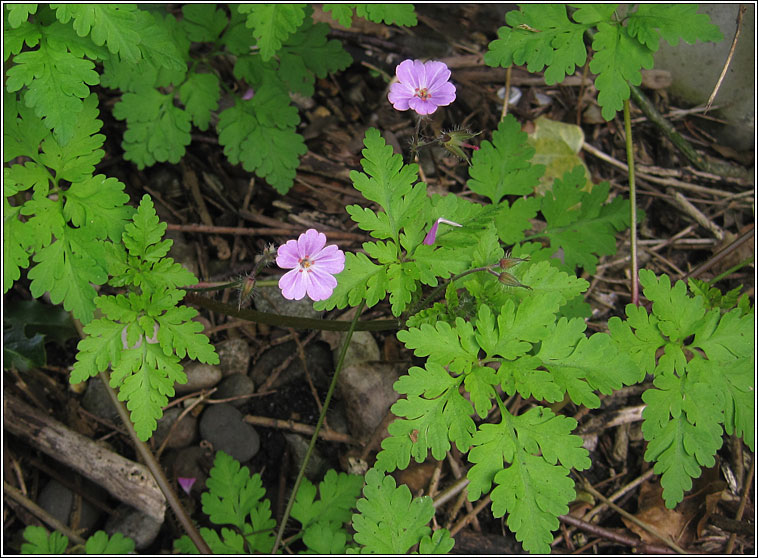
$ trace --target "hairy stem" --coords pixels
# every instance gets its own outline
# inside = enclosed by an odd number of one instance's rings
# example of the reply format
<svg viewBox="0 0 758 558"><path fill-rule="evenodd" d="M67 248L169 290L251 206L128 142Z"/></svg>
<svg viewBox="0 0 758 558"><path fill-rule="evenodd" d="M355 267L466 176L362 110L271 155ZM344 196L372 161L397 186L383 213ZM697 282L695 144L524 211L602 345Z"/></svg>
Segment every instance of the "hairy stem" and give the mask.
<svg viewBox="0 0 758 558"><path fill-rule="evenodd" d="M440 292L447 288L449 284L461 278L474 273L484 271L490 271L492 266L484 266L468 270L452 277L447 282L442 282L436 287L432 291L426 298L411 307L411 308L408 312L408 316L412 316L422 309L428 307L430 303L434 301L439 296Z"/></svg>
<svg viewBox="0 0 758 558"><path fill-rule="evenodd" d="M630 115L630 106L629 99L625 99L623 108L625 132L626 149L629 181L630 221L631 267L632 265L631 276L631 302L635 305L639 304L638 264L637 255L637 223L636 200L636 191L633 144Z"/></svg>
<svg viewBox="0 0 758 558"><path fill-rule="evenodd" d="M351 327L351 322L338 320L312 319L262 312L250 309L242 309L199 295L188 293L184 299L187 303L220 313L255 322L278 326L305 329L313 329L331 331L348 331ZM356 331L380 331L397 329L401 326L397 320L368 320L359 322L355 326Z"/></svg>
<svg viewBox="0 0 758 558"><path fill-rule="evenodd" d="M160 465L146 444L140 440L135 431L130 418L123 404L109 383L109 377L107 371L101 371L100 377L121 419L139 454L152 474L171 508L187 534L201 554L212 554L211 550L200 534L189 516L181 504L175 492L166 478Z"/></svg>
<svg viewBox="0 0 758 558"><path fill-rule="evenodd" d="M333 394L337 385L337 381L343 366L346 353L352 337L353 332L357 329L358 319L363 310L366 302L362 300L358 307L345 337L336 366L334 375L331 382L320 414L313 434L302 464L299 471L286 508L283 515L272 550L272 554L276 553L282 541L283 534L300 485L304 476L307 465L311 456Z"/></svg>

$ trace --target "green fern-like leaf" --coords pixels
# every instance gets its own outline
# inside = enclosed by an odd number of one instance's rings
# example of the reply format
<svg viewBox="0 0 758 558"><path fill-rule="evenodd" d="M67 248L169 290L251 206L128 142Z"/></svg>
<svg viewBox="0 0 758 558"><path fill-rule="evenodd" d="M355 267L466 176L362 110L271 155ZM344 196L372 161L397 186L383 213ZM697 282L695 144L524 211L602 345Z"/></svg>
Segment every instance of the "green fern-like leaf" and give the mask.
<svg viewBox="0 0 758 558"><path fill-rule="evenodd" d="M60 5L54 4L50 6L56 10L56 17L62 23L67 23L73 19L73 27L80 37L89 36L96 45L106 45L111 54L117 54L123 59L132 63L137 63L141 58L141 52L139 48L140 36L139 25L137 19L137 6L127 4L102 5L94 4L80 5L64 4Z"/></svg>
<svg viewBox="0 0 758 558"><path fill-rule="evenodd" d="M63 554L68 546L68 537L57 531L50 533L43 527L31 525L24 529L23 535L25 542L21 546L21 554Z"/></svg>
<svg viewBox="0 0 758 558"><path fill-rule="evenodd" d="M306 152L303 138L295 132L294 127L299 121L296 109L288 103L288 99L278 87L264 85L249 102L238 101L235 106L221 112L218 123L219 141L231 163L242 162L243 168L260 176L281 193L286 193L292 185L300 156Z"/></svg>
<svg viewBox="0 0 758 558"><path fill-rule="evenodd" d="M99 83L99 75L94 70L94 63L56 45L47 40L42 40L37 50L22 52L13 57L13 64L7 71L6 89L10 92L18 91L26 86L24 97L25 104L34 110L36 115L41 118L48 129L54 130L57 141L63 145L67 144L76 131L76 123L83 108L83 100L91 94L88 85L95 85Z"/></svg>
<svg viewBox="0 0 758 558"><path fill-rule="evenodd" d="M754 388L754 352L753 311L744 312L739 307L724 314L717 308L706 312L703 296L689 297L683 282L679 281L672 286L668 276L657 277L650 270L640 270L640 280L645 294L653 303L651 316L641 307L627 306L628 319L624 322L616 318L608 322L615 345L644 373L655 373L654 386L642 395L646 405L642 430L649 444L644 458L655 463L655 472L660 474L666 507L674 507L692 486L692 479L699 476L701 468L713 466L715 453L722 445L722 427L727 433L742 436L748 445L752 445L754 430L754 400L750 395ZM663 354L655 361L659 348L664 348ZM694 354L692 358L686 358L685 353Z"/></svg>
<svg viewBox="0 0 758 558"><path fill-rule="evenodd" d="M237 8L240 13L247 14L246 26L253 29L253 35L257 39L263 61L270 60L282 46L282 43L304 22L306 4L254 4L252 5L239 5Z"/></svg>
<svg viewBox="0 0 758 558"><path fill-rule="evenodd" d="M393 478L384 475L375 469L371 469L366 474L366 484L363 491L363 497L357 501L358 513L353 515L353 527L356 532L354 536L355 541L362 545L361 553L402 554L406 553L424 537L430 536L431 531L428 524L434 514L434 507L430 497L412 498L410 491L406 485L397 486Z"/></svg>
<svg viewBox="0 0 758 558"><path fill-rule="evenodd" d="M269 500L263 498L265 493L259 473L251 475L247 467L241 467L238 461L218 450L206 485L208 489L201 497L203 510L215 525L231 525L235 529L222 528L220 537L215 530L205 528L201 529L201 534L214 553L231 553L270 552L274 543L273 530L275 522L271 515ZM176 546L181 549L197 550L185 535L178 541Z"/></svg>
<svg viewBox="0 0 758 558"><path fill-rule="evenodd" d="M520 5L520 11L511 11L506 14L506 21L509 27L501 27L498 31L498 39L491 43L485 57L485 62L491 66L527 65L529 72L540 72L546 65L545 80L550 85L562 81L566 75L574 74L576 66L581 66L585 63L587 55L582 36L588 26L575 23L569 20L566 13L566 6L561 4Z"/></svg>
<svg viewBox="0 0 758 558"><path fill-rule="evenodd" d="M497 204L505 195L525 195L533 193L535 187L544 171L544 165L532 165L529 161L536 151L527 144L527 134L521 131L520 125L512 115L508 115L499 125L493 136L492 143L483 140L479 150L474 152L468 185L473 191L490 199L493 204Z"/></svg>
<svg viewBox="0 0 758 558"><path fill-rule="evenodd" d="M438 363L428 362L425 368L413 367L395 383L394 387L399 393L408 395L406 399L401 399L392 406L392 412L399 417L406 417L394 421L389 427L390 437L382 441L382 449L377 457L376 468L383 471L407 468L411 455L419 463L425 460L429 451L435 459L443 459L453 441L460 451L467 451L476 426L471 418L473 407L458 391L464 376L453 377Z"/></svg>
<svg viewBox="0 0 758 558"><path fill-rule="evenodd" d="M383 23L388 25L395 24L401 26L413 26L417 25L417 19L413 4L355 4L355 11L356 15L365 19L378 23Z"/></svg>
<svg viewBox="0 0 758 558"><path fill-rule="evenodd" d="M134 93L127 93L122 96L122 100L116 104L113 111L114 117L121 120L127 120L128 127L124 135L123 147L125 151L124 158L134 162L141 169L159 162L178 163L185 152L185 148L190 142L191 117L189 113L174 105L173 95L166 95L153 88Z"/></svg>
<svg viewBox="0 0 758 558"><path fill-rule="evenodd" d="M503 418L500 424L483 424L474 436L468 459L475 464L469 472L468 498L474 502L494 484L496 488L492 492L492 510L495 517L501 517L508 512L508 526L523 543L525 549L535 553L550 553L551 531L559 527L558 515L568 513L568 503L575 497L574 484L568 474L570 468L585 469L591 465L587 452L581 446L582 438L569 434L577 424L573 419L555 415L547 409L536 407L515 418L503 410Z"/></svg>
<svg viewBox="0 0 758 558"><path fill-rule="evenodd" d="M196 282L195 277L164 257L171 244L161 240L165 227L158 219L149 197L145 196L130 224L126 226L122 238L126 250L115 248L109 252L115 274L111 282L115 286L130 285L136 289L127 296L98 296L96 302L105 317L93 321L84 328L88 336L79 343L77 359L71 374L71 383L81 382L111 366L110 385L118 390L120 399L126 402L138 436L144 440L150 437L170 396L174 395L174 384L187 382L179 360L185 356L212 364L218 363L218 357L206 337L199 332L203 327L192 320L197 310L176 305L184 294L176 285Z"/></svg>
<svg viewBox="0 0 758 558"><path fill-rule="evenodd" d="M605 204L608 197L609 185L607 181L593 186L591 193L583 191L585 180L584 171L581 166L576 166L572 171L565 173L562 180L556 180L551 192L546 193L541 205L541 210L547 221L548 226L543 234L550 238L552 250L563 249L563 263L571 272L579 265L591 273L595 271L599 256L616 254L615 233L628 225L628 201L618 197L613 199L610 204Z"/></svg>

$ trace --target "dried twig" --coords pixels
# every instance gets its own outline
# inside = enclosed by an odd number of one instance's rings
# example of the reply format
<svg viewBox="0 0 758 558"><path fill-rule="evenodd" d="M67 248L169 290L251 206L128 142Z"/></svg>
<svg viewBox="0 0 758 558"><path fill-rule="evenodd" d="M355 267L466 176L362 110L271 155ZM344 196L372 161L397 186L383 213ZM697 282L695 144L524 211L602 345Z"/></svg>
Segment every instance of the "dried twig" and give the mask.
<svg viewBox="0 0 758 558"><path fill-rule="evenodd" d="M745 4L740 4L736 22L736 29L734 37L726 60L716 84L705 106L704 115L709 111L714 100L719 91L735 52L737 43L741 32L743 16L746 11L747 7Z"/></svg>

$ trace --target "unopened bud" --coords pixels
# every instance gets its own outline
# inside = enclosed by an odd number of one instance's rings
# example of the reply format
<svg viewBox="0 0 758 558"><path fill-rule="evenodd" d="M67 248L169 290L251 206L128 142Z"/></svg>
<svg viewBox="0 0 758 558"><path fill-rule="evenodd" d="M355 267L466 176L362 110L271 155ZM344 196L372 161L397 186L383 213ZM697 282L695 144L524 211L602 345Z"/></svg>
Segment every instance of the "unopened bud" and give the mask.
<svg viewBox="0 0 758 558"><path fill-rule="evenodd" d="M528 260L521 258L517 258L505 257L500 260L499 265L500 269L504 270L508 269L521 262L528 261Z"/></svg>
<svg viewBox="0 0 758 558"><path fill-rule="evenodd" d="M532 290L532 288L528 286L521 283L517 278L510 274L506 272L501 272L498 276L498 280L505 285L515 287L522 287L527 289Z"/></svg>
<svg viewBox="0 0 758 558"><path fill-rule="evenodd" d="M245 278L242 283L240 288L239 297L238 310L250 299L253 293L256 282L255 273L249 273Z"/></svg>
<svg viewBox="0 0 758 558"><path fill-rule="evenodd" d="M449 151L461 159L466 161L470 166L470 161L468 157L462 149L462 147L467 147L478 151L478 147L465 142L481 133L482 132L472 133L466 130L452 130L454 131L445 132L441 135L438 141Z"/></svg>

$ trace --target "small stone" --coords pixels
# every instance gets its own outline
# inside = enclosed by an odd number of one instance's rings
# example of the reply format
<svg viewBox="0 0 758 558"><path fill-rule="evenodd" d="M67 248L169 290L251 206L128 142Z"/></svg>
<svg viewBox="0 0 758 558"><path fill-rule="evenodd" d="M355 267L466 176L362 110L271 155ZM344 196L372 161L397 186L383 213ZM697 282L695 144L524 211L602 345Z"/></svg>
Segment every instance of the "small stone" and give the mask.
<svg viewBox="0 0 758 558"><path fill-rule="evenodd" d="M184 394L210 388L216 385L220 380L222 376L221 370L218 366L210 365L198 362L191 362L185 366L184 371L188 379L187 384L175 384L175 390L177 394Z"/></svg>
<svg viewBox="0 0 758 558"><path fill-rule="evenodd" d="M220 383L217 390L213 395L213 399L218 400L245 395L249 395L254 393L254 383L247 375L240 373L234 373L224 378ZM239 399L227 402L231 405L238 408L243 407L248 401L248 399Z"/></svg>
<svg viewBox="0 0 758 558"><path fill-rule="evenodd" d="M293 342L288 342L281 345L275 346L263 353L253 367L250 376L256 386L260 387L266 384L273 371L286 360L294 355L289 365L279 375L272 385L267 388L278 389L293 381L304 380L304 371L302 362L297 353L297 345ZM318 387L327 385L334 369L333 361L330 349L325 343L312 341L305 346L304 350L309 372L314 383Z"/></svg>
<svg viewBox="0 0 758 558"><path fill-rule="evenodd" d="M216 351L219 357L219 366L224 377L236 373L247 374L248 368L251 357L251 352L249 344L243 339L239 338L231 338L215 345Z"/></svg>
<svg viewBox="0 0 758 558"><path fill-rule="evenodd" d="M290 471L293 476L297 475L299 471L310 443L310 439L295 433L283 433L284 436L291 451L295 467L291 467ZM313 482L317 482L323 477L328 467L328 463L315 447L305 470L305 476Z"/></svg>
<svg viewBox="0 0 758 558"><path fill-rule="evenodd" d="M76 494L55 479L51 479L42 490L38 498L38 504L45 510L62 523L68 526L74 519L73 511ZM77 514L78 520L77 525L70 525L76 529L83 529L86 533L95 525L101 514L100 510L88 501L82 497L81 508ZM98 499L104 499L107 495L104 489L93 483L83 480L82 492Z"/></svg>
<svg viewBox="0 0 758 558"><path fill-rule="evenodd" d="M258 289L258 296L254 297L256 309L262 312L266 312L289 316L294 316L306 318L320 318L324 312L314 310L313 306L313 302L310 298L306 297L300 300L290 300L286 299L282 296L281 291L278 287L262 287Z"/></svg>
<svg viewBox="0 0 758 558"><path fill-rule="evenodd" d="M338 380L338 387L341 398L344 403L348 423L350 427L350 431L357 439L368 439L382 421L392 405L399 397L397 392L393 389L393 385L399 376L399 371L396 365L380 362L364 362L364 363L348 366L343 369Z"/></svg>
<svg viewBox="0 0 758 558"><path fill-rule="evenodd" d="M213 454L200 446L191 446L182 449L177 453L172 456L167 456L166 464L167 468L173 472L173 479L184 478L195 478L196 480L191 489L192 493L200 493L206 489L205 482L207 479L207 473L212 468L213 462Z"/></svg>
<svg viewBox="0 0 758 558"><path fill-rule="evenodd" d="M125 504L120 504L106 523L105 528L106 533L112 536L114 533L118 532L134 541L136 550L143 550L151 545L157 537L161 527L162 523L142 512Z"/></svg>
<svg viewBox="0 0 758 558"><path fill-rule="evenodd" d="M215 404L210 406L203 412L200 422L200 429L201 437L211 443L215 451L223 451L242 463L246 462L254 456L260 449L260 439L253 427L244 421L242 413L229 404Z"/></svg>
<svg viewBox="0 0 758 558"><path fill-rule="evenodd" d="M109 421L117 426L121 426L121 419L107 391L100 378L96 377L87 381L87 387L81 403L83 408L95 415Z"/></svg>
<svg viewBox="0 0 758 558"><path fill-rule="evenodd" d="M191 413L187 413L174 429L166 446L168 448L182 448L188 446L194 442L197 430L197 420ZM156 448L160 447L168 434L171 428L183 410L173 407L164 412L163 417L157 421L157 428L153 435Z"/></svg>

